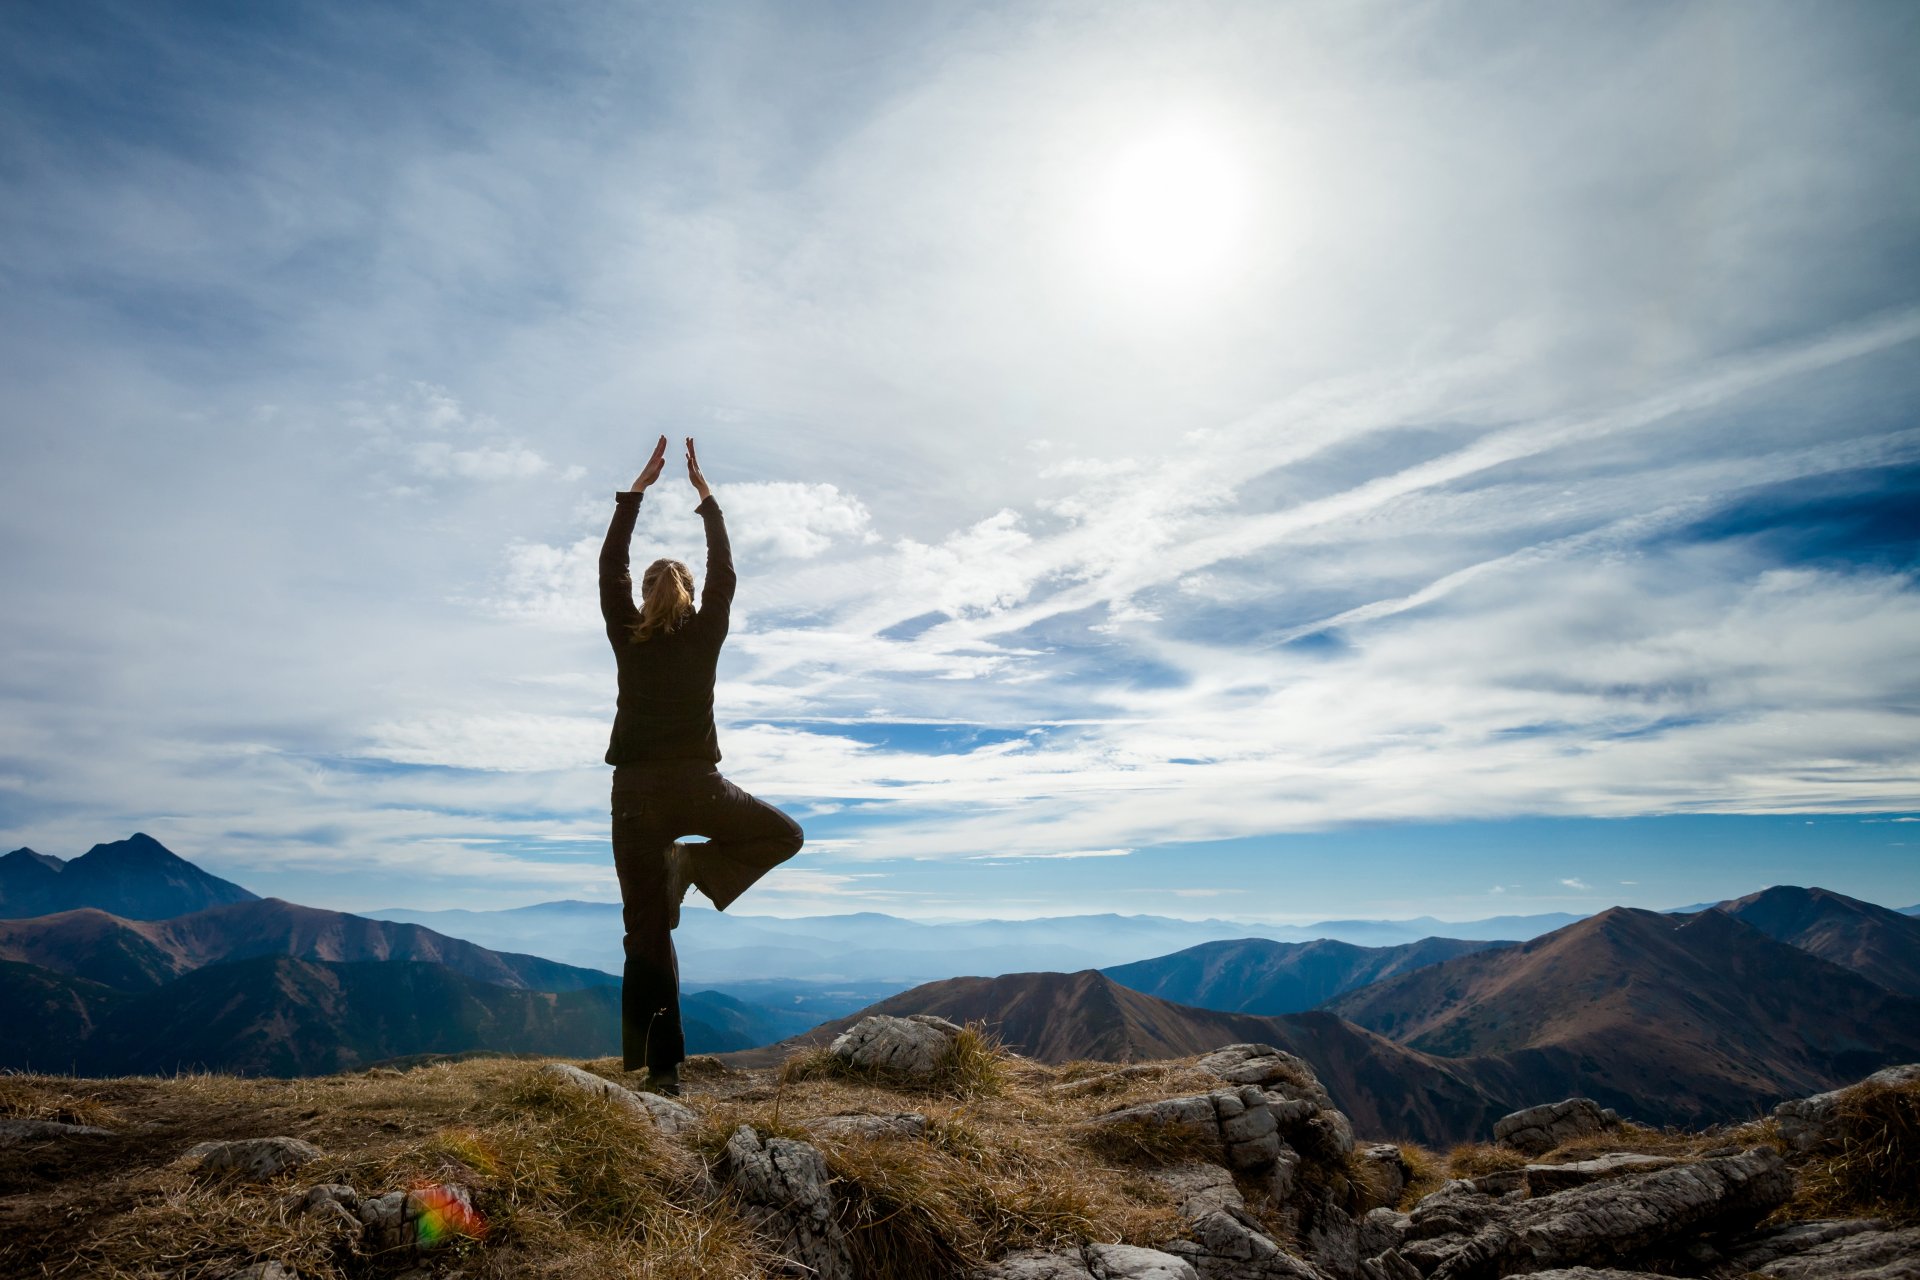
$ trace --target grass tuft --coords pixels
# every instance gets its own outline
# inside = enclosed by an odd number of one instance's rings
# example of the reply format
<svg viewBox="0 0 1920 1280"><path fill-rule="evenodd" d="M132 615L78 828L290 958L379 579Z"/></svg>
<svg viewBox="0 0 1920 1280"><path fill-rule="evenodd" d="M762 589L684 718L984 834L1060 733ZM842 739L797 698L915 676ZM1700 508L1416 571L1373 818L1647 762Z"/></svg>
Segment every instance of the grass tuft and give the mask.
<svg viewBox="0 0 1920 1280"><path fill-rule="evenodd" d="M1395 1208L1399 1211L1406 1212L1422 1198L1440 1189L1448 1178L1445 1160L1437 1153L1425 1147L1409 1143L1400 1143L1399 1148L1410 1172L1407 1183Z"/></svg>
<svg viewBox="0 0 1920 1280"><path fill-rule="evenodd" d="M1466 1143L1453 1146L1446 1158L1446 1171L1449 1178L1466 1179L1498 1171L1522 1168L1530 1162L1529 1157L1511 1148L1487 1143Z"/></svg>
<svg viewBox="0 0 1920 1280"><path fill-rule="evenodd" d="M1796 1194L1786 1213L1796 1219L1842 1216L1881 1216L1905 1226L1920 1223L1920 1081L1901 1085L1861 1084L1844 1092L1838 1102L1840 1144L1835 1154L1815 1157L1800 1172Z"/></svg>
<svg viewBox="0 0 1920 1280"><path fill-rule="evenodd" d="M995 1097L1009 1084L1009 1051L980 1023L969 1023L953 1038L932 1074L924 1076L852 1066L825 1048L804 1050L790 1056L780 1069L778 1079L781 1086L812 1080L838 1080L883 1085L907 1091L967 1098Z"/></svg>

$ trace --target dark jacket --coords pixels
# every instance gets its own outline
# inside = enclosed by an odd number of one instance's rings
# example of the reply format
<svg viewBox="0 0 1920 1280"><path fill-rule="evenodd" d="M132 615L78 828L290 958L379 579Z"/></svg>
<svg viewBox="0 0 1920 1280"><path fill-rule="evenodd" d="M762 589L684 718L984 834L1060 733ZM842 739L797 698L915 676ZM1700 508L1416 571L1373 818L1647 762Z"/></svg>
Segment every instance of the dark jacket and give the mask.
<svg viewBox="0 0 1920 1280"><path fill-rule="evenodd" d="M644 761L686 759L718 762L721 758L713 718L713 695L717 660L728 629L736 579L722 513L710 495L696 509L704 524L709 557L698 609L673 632L655 632L648 640L635 644L630 633L639 620L629 567L629 544L643 495L627 490L616 494L616 506L598 562L602 613L618 665L618 708L605 761L616 766Z"/></svg>

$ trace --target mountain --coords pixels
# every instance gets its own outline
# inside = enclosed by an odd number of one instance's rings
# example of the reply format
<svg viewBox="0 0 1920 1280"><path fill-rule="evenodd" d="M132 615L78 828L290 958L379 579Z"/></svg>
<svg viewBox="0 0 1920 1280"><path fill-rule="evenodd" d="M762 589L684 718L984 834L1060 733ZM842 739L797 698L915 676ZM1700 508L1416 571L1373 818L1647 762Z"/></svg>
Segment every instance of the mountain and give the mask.
<svg viewBox="0 0 1920 1280"><path fill-rule="evenodd" d="M1920 1002L1891 992L1855 973L1779 941L1723 911L1681 917L1615 907L1541 938L1511 947L1462 956L1346 994L1324 1008L1422 1053L1475 1063L1477 1080L1503 1097L1589 1095L1632 1116L1655 1123L1693 1123L1745 1118L1782 1097L1805 1095L1858 1078L1881 1065L1920 1059Z"/></svg>
<svg viewBox="0 0 1920 1280"><path fill-rule="evenodd" d="M1901 913L1825 889L1779 886L1716 905L1716 909L1736 917L1773 938L1852 970L1889 989L1920 998L1920 921Z"/></svg>
<svg viewBox="0 0 1920 1280"><path fill-rule="evenodd" d="M1034 973L950 979L920 986L780 1044L726 1057L739 1066L776 1064L795 1050L823 1045L866 1014L932 1013L957 1022L983 1021L1011 1050L1051 1063L1082 1059L1125 1062L1191 1055L1236 1042L1265 1042L1287 1049L1311 1063L1339 1105L1365 1134L1405 1136L1428 1142L1451 1142L1483 1131L1510 1108L1478 1086L1471 1068L1411 1051L1323 1012L1270 1017L1185 1007L1131 990L1096 970L1073 973Z"/></svg>
<svg viewBox="0 0 1920 1280"><path fill-rule="evenodd" d="M408 961L438 963L469 979L517 989L565 991L618 984L612 975L531 956L497 952L414 925L385 922L269 899L254 899L158 921L126 920L97 909L82 909L22 920L0 920L0 959L24 962L134 992L153 989L209 965L274 954L327 962Z"/></svg>
<svg viewBox="0 0 1920 1280"><path fill-rule="evenodd" d="M1340 994L1424 966L1507 943L1434 938L1392 947L1369 948L1329 939L1303 943L1283 943L1253 938L1207 943L1168 955L1101 970L1109 977L1131 989L1175 1003L1213 1010L1278 1015L1311 1009Z"/></svg>
<svg viewBox="0 0 1920 1280"><path fill-rule="evenodd" d="M0 917L19 919L81 908L96 908L127 919L158 920L223 904L254 900L257 896L240 886L210 874L173 853L151 837L138 832L128 839L96 846L69 862L22 848L0 857Z"/></svg>
<svg viewBox="0 0 1920 1280"><path fill-rule="evenodd" d="M676 940L684 983L715 986L778 977L829 984L890 982L902 987L963 973L993 974L1116 966L1230 937L1298 943L1330 938L1367 946L1399 946L1437 935L1482 941L1530 938L1578 919L1571 915L1519 916L1446 924L1428 917L1405 921L1332 921L1306 926L1263 925L1213 919L1193 921L1156 916L1092 915L933 923L868 912L795 918L723 913L688 904ZM561 901L499 911L383 909L359 913L373 918L414 923L494 949L528 952L568 963L618 972L622 962L619 904Z"/></svg>
<svg viewBox="0 0 1920 1280"><path fill-rule="evenodd" d="M30 964L0 960L0 1023L7 1031L0 1039L0 1070L34 1070L58 1074L72 1073L84 1043L108 1015L128 999L124 994L100 983L56 973Z"/></svg>
<svg viewBox="0 0 1920 1280"><path fill-rule="evenodd" d="M442 964L407 961L339 963L270 955L203 967L165 986L127 999L105 1012L76 1058L85 1075L168 1074L189 1070L211 1070L246 1075L295 1076L354 1070L383 1059L430 1053L454 1053L481 1048L494 1052L589 1057L618 1052L618 987L603 986L557 993L508 988L467 978Z"/></svg>

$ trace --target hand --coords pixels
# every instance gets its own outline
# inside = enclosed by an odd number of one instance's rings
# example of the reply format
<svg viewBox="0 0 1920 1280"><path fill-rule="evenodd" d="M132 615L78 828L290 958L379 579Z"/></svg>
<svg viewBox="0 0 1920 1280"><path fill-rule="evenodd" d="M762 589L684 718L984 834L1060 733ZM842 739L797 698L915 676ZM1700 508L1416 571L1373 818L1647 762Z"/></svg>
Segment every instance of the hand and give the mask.
<svg viewBox="0 0 1920 1280"><path fill-rule="evenodd" d="M699 466L693 438L688 436L685 441L689 479L703 501L711 496L711 490Z"/></svg>
<svg viewBox="0 0 1920 1280"><path fill-rule="evenodd" d="M658 478L664 468L664 458L667 445L667 437L662 434L647 463L631 487L632 492L642 492Z"/></svg>

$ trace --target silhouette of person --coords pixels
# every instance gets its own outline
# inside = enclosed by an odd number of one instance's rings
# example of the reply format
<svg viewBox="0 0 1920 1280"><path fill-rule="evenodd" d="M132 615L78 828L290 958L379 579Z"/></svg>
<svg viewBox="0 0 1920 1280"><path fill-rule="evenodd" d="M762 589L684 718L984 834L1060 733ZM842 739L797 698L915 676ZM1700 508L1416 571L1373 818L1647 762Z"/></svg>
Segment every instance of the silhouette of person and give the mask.
<svg viewBox="0 0 1920 1280"><path fill-rule="evenodd" d="M611 794L613 858L622 893L625 959L622 996L622 1052L626 1071L648 1070L646 1089L677 1096L679 1066L685 1055L675 948L671 936L689 883L723 910L767 871L794 855L804 843L802 828L782 811L746 793L722 776L713 712L715 674L737 582L723 515L700 468L691 436L685 442L689 480L699 495L708 555L704 588L696 608L692 575L684 563L656 559L642 575L640 604L634 603L628 549L643 495L662 473L667 445L664 434L630 489L619 492L598 563L602 614L618 666L618 708L605 761L614 767ZM682 844L685 835L707 836L705 844Z"/></svg>

